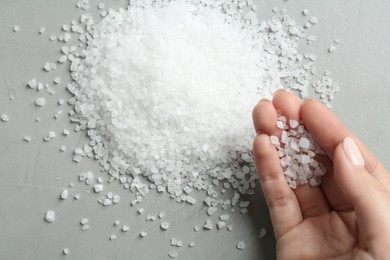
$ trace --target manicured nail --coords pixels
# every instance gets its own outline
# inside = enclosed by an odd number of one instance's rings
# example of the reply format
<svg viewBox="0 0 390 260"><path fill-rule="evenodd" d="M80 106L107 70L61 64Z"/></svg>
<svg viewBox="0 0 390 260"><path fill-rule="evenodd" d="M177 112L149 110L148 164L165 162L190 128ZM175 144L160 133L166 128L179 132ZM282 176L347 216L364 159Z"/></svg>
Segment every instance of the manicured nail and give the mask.
<svg viewBox="0 0 390 260"><path fill-rule="evenodd" d="M303 100L303 103L309 102L314 100L311 98L307 98Z"/></svg>
<svg viewBox="0 0 390 260"><path fill-rule="evenodd" d="M353 165L357 166L364 167L364 160L361 154L359 149L351 137L346 137L343 141L343 149L348 158Z"/></svg>
<svg viewBox="0 0 390 260"><path fill-rule="evenodd" d="M284 92L288 92L286 89L282 88L280 89L279 89L273 93L273 97L278 93Z"/></svg>

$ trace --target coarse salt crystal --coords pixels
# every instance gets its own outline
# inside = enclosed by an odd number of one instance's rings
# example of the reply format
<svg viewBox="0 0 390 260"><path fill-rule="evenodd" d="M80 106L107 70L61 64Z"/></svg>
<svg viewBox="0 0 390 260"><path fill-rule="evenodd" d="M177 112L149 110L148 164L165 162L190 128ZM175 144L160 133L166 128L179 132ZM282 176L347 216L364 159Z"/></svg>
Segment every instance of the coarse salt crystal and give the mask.
<svg viewBox="0 0 390 260"><path fill-rule="evenodd" d="M246 247L245 242L239 241L241 242L238 242L236 246L237 248L237 249L241 250L245 249L245 245Z"/></svg>
<svg viewBox="0 0 390 260"><path fill-rule="evenodd" d="M40 107L44 106L46 102L46 99L42 97L40 97L36 99L35 104Z"/></svg>
<svg viewBox="0 0 390 260"><path fill-rule="evenodd" d="M50 223L54 222L56 217L55 214L55 212L50 210L49 209L46 213L45 218L46 221Z"/></svg>

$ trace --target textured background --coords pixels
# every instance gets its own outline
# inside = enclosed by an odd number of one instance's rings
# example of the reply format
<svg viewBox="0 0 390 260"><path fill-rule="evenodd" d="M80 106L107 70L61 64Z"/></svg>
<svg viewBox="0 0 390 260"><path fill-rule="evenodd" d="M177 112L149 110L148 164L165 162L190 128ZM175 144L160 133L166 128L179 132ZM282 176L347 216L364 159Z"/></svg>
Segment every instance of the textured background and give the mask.
<svg viewBox="0 0 390 260"><path fill-rule="evenodd" d="M79 165L71 161L73 148L88 141L83 133L73 133L67 138L60 135L50 143L44 143L41 138L52 130L59 133L65 128L72 129L67 116L68 107L62 107L64 114L57 120L52 119L54 114L59 108L55 101L70 98L62 84L56 87L55 98L26 89L25 82L33 78L46 82L52 81L55 76L61 76L64 83L69 77L66 66L62 66L53 73L44 73L41 69L45 61L55 61L59 55L60 43L47 40L50 34L59 34L61 25L78 18L82 11L75 8L76 1L52 0L0 0L0 112L8 115L12 121L6 123L0 122L0 259L63 259L62 248L69 247L71 252L67 259L169 259L168 252L173 249L179 252L179 259L271 259L276 256L270 221L264 199L260 193L250 197L251 203L248 215L232 214L230 223L235 227L233 231L222 230L195 232L191 229L196 225L202 226L206 216L204 205L189 206L177 204L163 196L149 195L142 204L145 213L156 214L163 209L171 226L167 232L160 231L159 222L145 222L145 215L139 216L135 210L141 206L130 207L129 203L135 196L116 184L111 184L108 189L121 195L122 201L114 207L104 208L97 204L97 195L90 192L86 185L77 182L77 173L89 170L99 173L98 163L85 159ZM390 125L387 114L390 108L390 61L390 1L359 0L355 1L330 0L324 1L295 0L285 1L258 1L260 20L272 17L272 7L286 8L291 17L300 24L309 17L302 17L301 10L306 7L320 22L308 31L317 37L317 41L310 46L301 43L301 51L309 51L318 56L316 63L318 73L313 79L319 78L325 70L331 70L333 79L341 84L341 90L333 103L334 111L357 136L362 139L384 164L390 170L390 150L388 146L390 135ZM77 185L71 190L71 196L79 191L82 195L80 200L58 201L59 194L71 181ZM44 214L49 208L57 212L57 220L50 225L44 221ZM121 0L106 0L106 7L124 7L127 1ZM89 219L91 229L85 232L81 231L79 221L83 216ZM112 224L116 219L132 228L125 234ZM184 241L183 248L174 248L169 245L171 236ZM42 108L35 107L34 100L39 96L45 96L48 103ZM332 55L326 51L336 37L342 40ZM235 248L237 241L246 241L246 250L240 251ZM265 226L269 232L266 237L259 239L259 229ZM137 233L143 229L150 235L140 240ZM20 32L15 34L12 30L14 23L22 27ZM32 136L32 142L26 143L21 139L27 134ZM44 36L37 35L41 26L47 27ZM97 1L92 1L90 12L96 12ZM113 233L119 238L112 243L107 238ZM68 149L65 153L58 152L61 145L67 145ZM190 241L195 241L197 245L193 249L187 246ZM34 121L36 115L42 119L39 123ZM14 101L9 100L11 95L15 97ZM210 219L216 220L217 214Z"/></svg>

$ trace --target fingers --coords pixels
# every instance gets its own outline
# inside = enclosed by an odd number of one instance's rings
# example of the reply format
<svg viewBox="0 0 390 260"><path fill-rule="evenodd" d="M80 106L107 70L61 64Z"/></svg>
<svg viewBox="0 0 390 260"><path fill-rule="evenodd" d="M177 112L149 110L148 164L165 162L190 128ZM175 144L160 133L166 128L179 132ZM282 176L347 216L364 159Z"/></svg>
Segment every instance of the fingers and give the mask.
<svg viewBox="0 0 390 260"><path fill-rule="evenodd" d="M283 90L278 90L275 94L272 102L276 110L277 111L278 111L288 119L293 119L299 121L300 119L300 114L301 102L299 98L295 95L287 91Z"/></svg>
<svg viewBox="0 0 390 260"><path fill-rule="evenodd" d="M383 166L378 161L372 153L358 140L357 140L339 120L330 110L320 103L312 100L305 100L302 105L301 110L301 116L305 125L313 137L325 151L332 160L336 146L346 137L350 136L353 138L360 150L364 159L366 169L376 178L390 187L390 179L389 175Z"/></svg>
<svg viewBox="0 0 390 260"><path fill-rule="evenodd" d="M353 205L355 210L360 229L367 237L372 238L382 234L389 234L390 230L388 222L388 217L390 213L390 197L384 186L379 182L366 170L363 157L358 147L351 137L347 137L335 148L334 155L334 175L336 180L344 194Z"/></svg>
<svg viewBox="0 0 390 260"><path fill-rule="evenodd" d="M330 207L320 187L314 187L307 184L305 185L300 185L295 189L295 193L297 198L304 218L316 216L330 211ZM287 123L291 119L299 122L301 118L300 119L301 100L295 95L289 92L285 91L277 91L273 99L274 108L287 118Z"/></svg>
<svg viewBox="0 0 390 260"><path fill-rule="evenodd" d="M257 170L259 174L260 182L269 210L274 229L275 236L277 240L290 230L302 222L302 217L299 205L294 193L287 185L279 160L275 147L270 141L269 135L265 134L261 134L256 136L253 147L255 161Z"/></svg>
<svg viewBox="0 0 390 260"><path fill-rule="evenodd" d="M324 150L328 156L332 159L336 147L345 137L349 135L349 132L332 112L320 103L310 100L305 100L302 105L301 110L301 114L302 120L310 133L313 137ZM333 175L333 167L328 165L326 174L322 178L322 182L321 184L322 190L326 197L332 208L338 211L346 211L354 209L349 199L345 197Z"/></svg>
<svg viewBox="0 0 390 260"><path fill-rule="evenodd" d="M263 133L267 133L268 135L280 133L280 129L278 129L276 125L277 117L277 113L274 107L270 101L265 99L263 99L257 104L253 110L252 116L255 129L256 133L258 134Z"/></svg>

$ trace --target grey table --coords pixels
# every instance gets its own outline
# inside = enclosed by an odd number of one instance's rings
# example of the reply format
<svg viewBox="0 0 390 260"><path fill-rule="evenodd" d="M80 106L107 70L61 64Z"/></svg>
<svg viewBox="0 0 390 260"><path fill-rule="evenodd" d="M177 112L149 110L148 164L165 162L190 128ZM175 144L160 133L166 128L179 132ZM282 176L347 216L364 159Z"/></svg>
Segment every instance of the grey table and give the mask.
<svg viewBox="0 0 390 260"><path fill-rule="evenodd" d="M61 25L78 18L82 11L75 8L76 1L47 0L1 0L0 13L0 112L8 115L11 120L6 123L0 122L0 259L60 259L64 257L62 250L66 247L70 249L69 259L169 259L168 252L173 249L179 252L179 259L271 259L275 257L274 239L266 205L260 192L249 198L251 202L248 215L231 214L232 231L193 232L193 225L202 226L206 215L204 205L189 206L177 204L164 196L152 194L145 198L141 206L130 207L129 203L135 196L118 185L111 185L110 189L122 197L121 203L111 208L102 208L96 201L98 196L90 192L86 186L77 182L77 173L89 170L99 173L98 164L91 160L83 160L79 165L71 161L73 148L87 141L85 133L73 133L67 138L60 135L50 143L44 143L41 138L52 130L59 133L65 128L73 129L66 114L53 121L53 115L58 109L57 100L70 97L62 85L58 86L54 97L47 97L47 104L42 108L35 107L34 101L39 95L27 90L25 86L26 81L35 77L43 81L51 81L53 76L41 71L43 63L57 58L60 44L48 40L49 34L59 34ZM337 0L317 1L302 0L278 1L258 1L260 20L272 17L271 9L275 6L288 9L289 15L301 24L304 20L300 10L306 8L320 20L319 24L310 29L318 39L311 47L301 43L302 52L308 50L317 55L316 66L319 72L312 80L319 78L321 73L327 70L332 71L332 78L341 84L341 90L333 103L334 111L357 136L362 139L384 164L390 170L390 150L388 146L390 135L390 124L388 118L390 91L390 2L369 0L346 1ZM171 223L170 229L163 233L159 228L160 221L145 222L145 213L156 214L162 209L166 212L165 219ZM71 181L77 185L70 190L72 195L79 192L82 196L79 200L59 201L59 194ZM44 221L44 214L49 208L57 212L56 222L49 224ZM127 4L125 0L105 0L106 6L116 8ZM124 233L112 224L116 220L131 227L130 232ZM335 38L340 38L341 42L333 54L329 54L327 50ZM82 217L88 217L91 228L83 232L79 223ZM184 241L184 247L176 248L169 245L171 237ZM65 80L70 76L63 65L55 72ZM239 251L235 248L237 241L246 241L246 250ZM264 226L269 232L264 238L259 239L259 229ZM149 235L141 240L137 234L144 229ZM28 134L34 139L28 144L21 139ZM16 23L22 29L18 34L11 31ZM41 26L47 27L44 36L37 35ZM92 11L97 13L97 1L91 1ZM59 150L60 145L66 145L69 149L62 154ZM140 216L135 210L142 206L146 212ZM118 240L109 241L110 234L117 234ZM194 249L187 246L191 240L196 242ZM70 108L65 106L61 108L66 113ZM35 122L36 117L40 117L40 122Z"/></svg>

